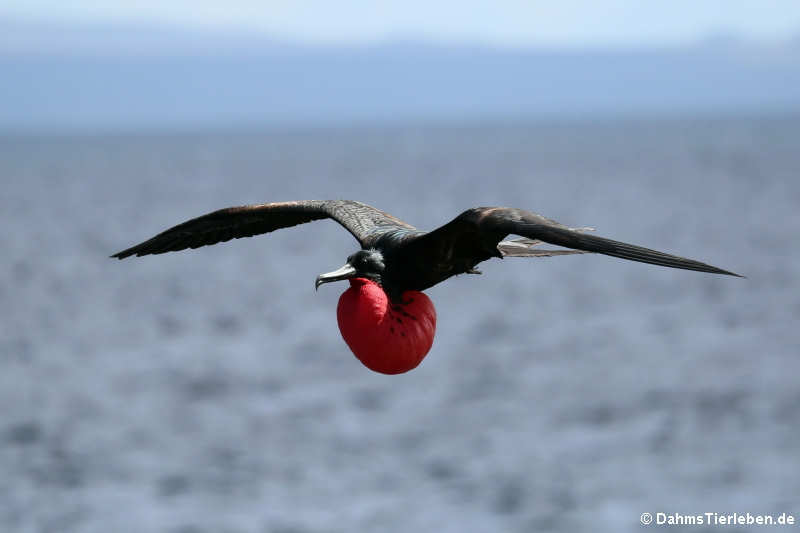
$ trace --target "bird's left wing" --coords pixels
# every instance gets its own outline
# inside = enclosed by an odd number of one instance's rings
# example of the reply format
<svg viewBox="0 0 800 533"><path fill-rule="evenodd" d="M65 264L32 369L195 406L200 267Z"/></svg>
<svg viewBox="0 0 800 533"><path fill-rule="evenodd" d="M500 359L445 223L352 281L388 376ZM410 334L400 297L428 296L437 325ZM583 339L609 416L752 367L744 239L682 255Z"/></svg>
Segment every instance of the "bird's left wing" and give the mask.
<svg viewBox="0 0 800 533"><path fill-rule="evenodd" d="M450 222L407 243L409 253L425 254L433 264L442 262L444 258L477 259L482 260L502 254L502 246L499 251L496 246L510 233L531 239L586 252L594 252L629 260L669 267L742 277L737 274L705 263L622 242L583 233L581 228L574 229L534 213L519 209L498 207L481 207L467 210Z"/></svg>
<svg viewBox="0 0 800 533"><path fill-rule="evenodd" d="M237 238L248 237L317 220L330 218L342 225L364 246L368 246L383 230L399 228L414 230L412 226L382 211L363 203L349 200L306 200L241 206L221 209L187 221L168 229L148 240L110 256L121 259L134 255L139 256L169 252L215 244Z"/></svg>

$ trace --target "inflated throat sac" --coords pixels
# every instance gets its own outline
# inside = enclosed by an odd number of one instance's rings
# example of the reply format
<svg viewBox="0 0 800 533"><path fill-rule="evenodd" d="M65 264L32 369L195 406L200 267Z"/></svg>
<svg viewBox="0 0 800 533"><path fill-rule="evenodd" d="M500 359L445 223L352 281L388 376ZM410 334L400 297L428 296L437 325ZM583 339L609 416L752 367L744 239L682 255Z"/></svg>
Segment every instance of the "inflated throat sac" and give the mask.
<svg viewBox="0 0 800 533"><path fill-rule="evenodd" d="M350 287L340 297L337 309L337 319L342 336L356 357L371 370L386 374L397 374L406 372L418 366L432 346L436 325L436 313L432 301L424 294L417 291L404 291L400 302L391 302L381 287L374 282L361 278L350 279Z"/></svg>

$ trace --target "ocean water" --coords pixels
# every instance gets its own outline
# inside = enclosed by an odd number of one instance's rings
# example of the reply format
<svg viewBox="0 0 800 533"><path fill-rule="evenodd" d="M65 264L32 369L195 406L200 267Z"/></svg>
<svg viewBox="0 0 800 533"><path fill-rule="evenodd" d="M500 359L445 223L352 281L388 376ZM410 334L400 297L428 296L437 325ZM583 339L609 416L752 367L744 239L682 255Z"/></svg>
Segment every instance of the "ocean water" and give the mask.
<svg viewBox="0 0 800 533"><path fill-rule="evenodd" d="M370 531L638 531L641 512L791 514L800 520L800 246L800 119L755 119L443 125L58 137L0 138L0 271L0 532L239 532L302 533ZM484 262L482 276L456 277L428 291L438 310L438 338L420 367L399 377L373 374L356 360L339 336L334 310L344 283L312 288L317 274L338 268L357 247L352 237L330 220L193 251L116 262L107 256L191 217L225 206L307 198L353 198L372 204L424 229L436 228L469 206L504 205L529 209L567 224L596 226L597 234L691 257L749 276L743 279L674 270L593 255Z"/></svg>

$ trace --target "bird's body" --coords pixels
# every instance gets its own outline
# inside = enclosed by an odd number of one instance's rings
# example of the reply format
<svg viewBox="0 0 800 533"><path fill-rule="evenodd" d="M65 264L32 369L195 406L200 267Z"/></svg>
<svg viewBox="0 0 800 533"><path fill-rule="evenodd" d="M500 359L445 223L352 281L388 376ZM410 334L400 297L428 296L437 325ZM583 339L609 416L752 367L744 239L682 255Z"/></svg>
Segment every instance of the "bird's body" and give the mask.
<svg viewBox="0 0 800 533"><path fill-rule="evenodd" d="M345 227L360 243L360 250L348 257L347 263L339 270L318 276L316 285L348 278L353 286L340 299L338 316L341 331L351 349L369 368L386 373L397 373L415 367L430 348L435 330L435 312L428 298L416 298L417 304L403 299L406 294L424 294L420 292L458 274L475 273L477 264L494 257L531 257L593 252L656 265L734 276L738 274L696 261L621 242L585 234L586 228L571 228L536 214L519 209L498 207L483 207L468 209L448 223L430 232L421 231L393 216L360 202L347 200L309 201L272 203L221 209L175 226L142 243L112 255L117 258L163 253L214 244L236 238L247 237L329 217ZM427 326L409 329L390 326L388 321L402 311ZM562 246L571 250L543 250L532 248L543 242ZM523 238L508 241L503 240L512 233ZM401 329L403 334L418 337L405 340L399 333Z"/></svg>

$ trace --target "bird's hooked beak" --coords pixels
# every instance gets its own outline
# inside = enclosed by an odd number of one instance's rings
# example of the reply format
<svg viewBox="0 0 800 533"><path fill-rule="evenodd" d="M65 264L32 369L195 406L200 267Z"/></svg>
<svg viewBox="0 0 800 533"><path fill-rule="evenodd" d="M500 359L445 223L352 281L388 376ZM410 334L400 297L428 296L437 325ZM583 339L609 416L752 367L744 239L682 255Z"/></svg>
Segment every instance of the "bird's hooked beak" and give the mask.
<svg viewBox="0 0 800 533"><path fill-rule="evenodd" d="M334 271L320 275L316 278L315 289L318 290L319 286L326 283L348 279L356 276L357 272L355 267L348 263L347 262L344 266Z"/></svg>

